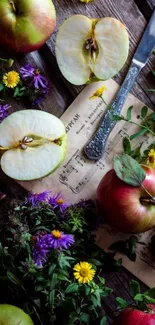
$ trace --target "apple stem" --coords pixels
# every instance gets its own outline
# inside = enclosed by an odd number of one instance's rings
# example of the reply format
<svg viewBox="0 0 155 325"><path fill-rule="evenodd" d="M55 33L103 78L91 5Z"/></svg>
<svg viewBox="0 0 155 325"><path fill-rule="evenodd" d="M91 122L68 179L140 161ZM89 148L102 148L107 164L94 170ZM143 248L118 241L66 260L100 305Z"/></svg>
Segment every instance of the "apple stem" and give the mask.
<svg viewBox="0 0 155 325"><path fill-rule="evenodd" d="M141 203L143 203L155 205L155 199L153 198L149 198L141 197L140 200Z"/></svg>
<svg viewBox="0 0 155 325"><path fill-rule="evenodd" d="M13 0L11 0L9 1L12 6L14 12L16 12L16 10L15 5Z"/></svg>

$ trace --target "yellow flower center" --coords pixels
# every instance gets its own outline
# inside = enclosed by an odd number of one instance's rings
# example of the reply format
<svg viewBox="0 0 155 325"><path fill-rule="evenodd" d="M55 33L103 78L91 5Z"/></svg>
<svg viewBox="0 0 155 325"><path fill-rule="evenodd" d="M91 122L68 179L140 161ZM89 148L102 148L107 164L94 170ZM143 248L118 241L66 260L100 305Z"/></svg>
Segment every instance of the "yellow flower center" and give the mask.
<svg viewBox="0 0 155 325"><path fill-rule="evenodd" d="M149 152L147 159L147 165L151 166L151 167L155 168L155 150L153 149L152 148Z"/></svg>
<svg viewBox="0 0 155 325"><path fill-rule="evenodd" d="M62 232L61 232L58 230L53 230L52 233L54 237L58 239L61 238Z"/></svg>
<svg viewBox="0 0 155 325"><path fill-rule="evenodd" d="M87 277L89 273L89 270L85 268L81 268L80 273L81 276L83 277Z"/></svg>
<svg viewBox="0 0 155 325"><path fill-rule="evenodd" d="M4 83L6 87L11 88L12 88L16 87L20 80L20 78L19 74L15 71L11 71L9 72L5 74L4 73L3 79L3 83Z"/></svg>
<svg viewBox="0 0 155 325"><path fill-rule="evenodd" d="M59 199L57 199L56 202L61 205L62 204L64 204L64 200L61 198Z"/></svg>
<svg viewBox="0 0 155 325"><path fill-rule="evenodd" d="M39 75L40 74L40 70L38 69L35 70L35 75Z"/></svg>

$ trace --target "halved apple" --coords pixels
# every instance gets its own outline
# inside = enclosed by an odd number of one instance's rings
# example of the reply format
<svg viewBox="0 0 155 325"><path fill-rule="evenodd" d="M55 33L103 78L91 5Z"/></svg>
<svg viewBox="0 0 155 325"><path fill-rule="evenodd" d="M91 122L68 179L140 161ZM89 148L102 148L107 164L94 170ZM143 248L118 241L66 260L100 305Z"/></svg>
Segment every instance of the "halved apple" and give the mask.
<svg viewBox="0 0 155 325"><path fill-rule="evenodd" d="M59 119L53 115L43 111L35 110L22 110L9 115L0 125L0 149L2 153L1 162L1 167L5 174L16 180L26 181L41 178L53 172L63 161L65 156L67 143L67 138L64 126L60 119Z"/></svg>
<svg viewBox="0 0 155 325"><path fill-rule="evenodd" d="M28 314L27 314L21 309L15 306L11 305L4 304L0 304L0 325L34 325L33 321L32 320Z"/></svg>
<svg viewBox="0 0 155 325"><path fill-rule="evenodd" d="M123 66L127 58L129 49L129 41L128 34L124 25L117 19L110 17L100 19L91 19L83 15L73 15L62 24L57 34L55 52L56 50L56 56L59 68L66 79L73 84L80 85L93 81L95 78L99 80L106 80L114 76Z"/></svg>

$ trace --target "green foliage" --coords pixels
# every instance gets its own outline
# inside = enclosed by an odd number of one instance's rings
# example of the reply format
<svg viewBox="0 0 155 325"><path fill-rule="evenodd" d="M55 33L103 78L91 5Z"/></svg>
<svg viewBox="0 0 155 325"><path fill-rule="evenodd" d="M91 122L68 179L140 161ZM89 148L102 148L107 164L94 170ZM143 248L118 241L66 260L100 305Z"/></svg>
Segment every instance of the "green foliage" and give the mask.
<svg viewBox="0 0 155 325"><path fill-rule="evenodd" d="M26 204L22 201L13 200L5 212L5 217L2 221L3 229L3 233L2 240L0 244L0 261L1 267L0 284L6 292L12 291L12 303L20 306L27 305L31 311L35 324L44 324L53 325L70 324L74 325L89 324L95 324L96 321L101 324L106 324L106 317L102 315L99 309L103 299L113 291L105 285L105 281L101 273L103 268L105 255L103 251L97 247L94 241L94 236L91 232L92 226L89 220L95 220L95 208L92 201L83 201L68 207L63 214L59 208L53 209L51 205L46 202L41 202L36 205ZM43 234L47 234L56 229L73 235L76 243L68 249L59 250L52 249L42 268L38 268L33 259L33 250L38 232ZM96 272L94 279L86 284L79 283L74 277L73 270L74 265L82 260L91 263ZM117 262L120 266L120 261Z"/></svg>

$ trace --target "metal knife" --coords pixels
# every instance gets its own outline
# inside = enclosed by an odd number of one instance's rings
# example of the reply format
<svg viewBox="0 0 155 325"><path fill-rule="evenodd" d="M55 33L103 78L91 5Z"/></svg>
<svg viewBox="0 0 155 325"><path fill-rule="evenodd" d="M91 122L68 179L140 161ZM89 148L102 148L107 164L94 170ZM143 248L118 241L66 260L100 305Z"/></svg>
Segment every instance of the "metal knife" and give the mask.
<svg viewBox="0 0 155 325"><path fill-rule="evenodd" d="M146 28L132 60L131 65L124 81L117 94L115 99L111 105L116 114L120 114L124 104L127 96L131 89L141 69L145 66L150 55L155 46L155 9ZM108 110L105 114L102 119L99 127L96 132L92 137L87 143L84 148L84 152L88 159L92 160L96 160L100 159L104 151L106 144L109 135L116 123L116 121L113 121L110 117L110 111Z"/></svg>

